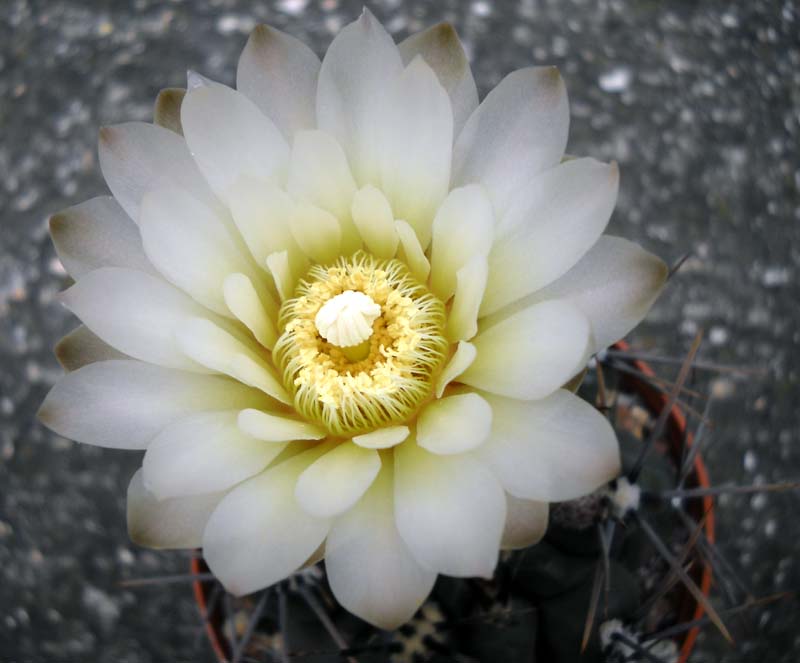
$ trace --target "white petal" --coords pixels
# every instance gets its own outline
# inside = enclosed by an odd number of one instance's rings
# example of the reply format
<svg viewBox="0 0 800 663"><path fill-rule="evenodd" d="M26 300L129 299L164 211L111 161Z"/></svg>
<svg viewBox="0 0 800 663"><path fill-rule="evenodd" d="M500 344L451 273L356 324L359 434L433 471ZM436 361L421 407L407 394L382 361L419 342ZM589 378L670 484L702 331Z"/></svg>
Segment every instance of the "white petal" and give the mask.
<svg viewBox="0 0 800 663"><path fill-rule="evenodd" d="M274 368L269 364L257 358L253 358L251 354L240 354L232 355L225 372L244 384L259 389L281 403L290 405L292 400L278 377Z"/></svg>
<svg viewBox="0 0 800 663"><path fill-rule="evenodd" d="M146 487L160 499L222 491L260 472L281 452L283 447L278 444L267 444L242 433L237 424L238 410L199 413L182 419L168 426L157 435L149 445L143 461L144 482Z"/></svg>
<svg viewBox="0 0 800 663"><path fill-rule="evenodd" d="M429 244L433 218L449 188L452 147L452 129L453 119L448 96L429 66L419 56L408 66L387 95L387 106L380 120L382 129L380 161L381 188L390 202L394 215L407 221L415 231L423 247Z"/></svg>
<svg viewBox="0 0 800 663"><path fill-rule="evenodd" d="M323 438L327 435L323 430L310 423L272 414L257 409L246 409L239 413L238 424L241 430L254 438L267 442L280 442L298 440L318 440Z"/></svg>
<svg viewBox="0 0 800 663"><path fill-rule="evenodd" d="M491 468L508 492L519 498L551 502L569 500L588 494L618 476L620 469L619 447L612 426L596 409L567 390L559 390L540 401L524 402L485 394L494 414L490 438L475 453Z"/></svg>
<svg viewBox="0 0 800 663"><path fill-rule="evenodd" d="M223 290L225 302L232 314L238 319L250 330L261 345L270 350L273 348L278 336L274 320L277 313L277 307L270 297L266 306L253 285L252 281L244 274L230 274L223 283Z"/></svg>
<svg viewBox="0 0 800 663"><path fill-rule="evenodd" d="M351 201L356 190L356 185L352 175L343 149L332 136L321 131L304 131L297 134L292 148L287 187L288 193L296 200L306 201L329 212L338 219L342 230L343 253L351 253L360 248L360 239L350 216Z"/></svg>
<svg viewBox="0 0 800 663"><path fill-rule="evenodd" d="M616 203L619 175L616 164L608 165L589 159L575 159L564 163L534 179L516 197L498 229L499 236L489 256L490 271L481 315L489 314L514 301L547 285L570 269L595 243L605 228Z"/></svg>
<svg viewBox="0 0 800 663"><path fill-rule="evenodd" d="M128 449L144 449L157 433L172 422L187 415L208 410L267 406L267 400L262 393L226 378L178 371L131 360L111 360L91 364L68 374L53 387L40 408L39 419L56 433L77 441L104 447Z"/></svg>
<svg viewBox="0 0 800 663"><path fill-rule="evenodd" d="M209 519L203 538L203 554L210 568L228 591L236 595L243 595L271 585L283 579L302 565L315 551L327 535L330 525L328 519L319 519L309 515L300 507L293 494L298 475L326 449L326 445L319 446L269 468L261 474L242 483L225 496Z"/></svg>
<svg viewBox="0 0 800 663"><path fill-rule="evenodd" d="M392 631L410 619L431 591L437 574L419 565L398 533L394 520L392 466L387 462L363 499L334 523L326 542L325 562L328 579L335 597L350 612L380 628Z"/></svg>
<svg viewBox="0 0 800 663"><path fill-rule="evenodd" d="M289 256L287 251L281 251L270 254L266 259L266 264L272 276L281 301L291 298L297 280L293 277Z"/></svg>
<svg viewBox="0 0 800 663"><path fill-rule="evenodd" d="M385 197L380 190L371 185L367 185L359 190L353 197L351 211L353 221L368 251L377 257L387 259L395 256L399 240L391 207Z"/></svg>
<svg viewBox="0 0 800 663"><path fill-rule="evenodd" d="M453 26L448 23L440 23L420 32L413 34L399 44L398 48L404 64L408 64L419 54L436 74L439 81L449 95L454 119L454 135L458 136L467 119L478 106L478 91L464 49Z"/></svg>
<svg viewBox="0 0 800 663"><path fill-rule="evenodd" d="M272 121L289 141L297 130L314 127L315 123L315 100L320 61L310 48L296 38L266 25L258 25L252 32L240 57L237 70L237 89L255 103Z"/></svg>
<svg viewBox="0 0 800 663"><path fill-rule="evenodd" d="M515 550L530 546L541 540L546 532L548 523L549 506L547 502L543 502L520 499L506 493L507 503L507 516L502 541L502 549L507 550Z"/></svg>
<svg viewBox="0 0 800 663"><path fill-rule="evenodd" d="M565 86L555 67L524 68L511 73L494 88L470 117L456 141L453 158L453 186L459 186L473 182L481 182L487 187L496 210L502 211L514 191L525 185L537 174L559 163L566 145L569 122L568 104Z"/></svg>
<svg viewBox="0 0 800 663"><path fill-rule="evenodd" d="M372 432L357 436L352 439L353 443L361 447L368 449L385 449L393 447L402 442L408 437L410 432L408 426L395 426L376 430Z"/></svg>
<svg viewBox="0 0 800 663"><path fill-rule="evenodd" d="M203 305L223 315L230 315L223 296L223 283L226 276L231 273L242 272L253 278L257 278L247 258L240 253L222 220L209 208L202 204L186 192L178 189L156 189L146 194L142 201L140 225L145 252L151 261L165 278L186 292Z"/></svg>
<svg viewBox="0 0 800 663"><path fill-rule="evenodd" d="M367 491L381 468L381 458L375 449L365 449L347 442L341 442L332 450L321 457L303 471L298 480L295 491L297 501L305 511L314 516L324 518L340 515L352 507Z"/></svg>
<svg viewBox="0 0 800 663"><path fill-rule="evenodd" d="M414 277L421 283L426 283L430 272L430 264L424 253L423 249L415 232L408 223L403 220L395 220L395 227L400 243L400 258L406 263Z"/></svg>
<svg viewBox="0 0 800 663"><path fill-rule="evenodd" d="M272 122L244 95L224 86L214 85L200 87L189 91L182 104L181 117L186 141L199 168L212 188L222 200L227 201L232 186L240 176L247 175L266 183L273 183L284 178L289 150L286 141Z"/></svg>
<svg viewBox="0 0 800 663"><path fill-rule="evenodd" d="M437 398L441 398L448 384L460 376L474 361L477 356L477 350L474 345L465 341L459 341L455 352L443 369L437 380L435 392Z"/></svg>
<svg viewBox="0 0 800 663"><path fill-rule="evenodd" d="M505 497L502 488L490 471L469 455L442 456L430 453L416 444L407 442L394 449L395 463L395 515L398 530L414 556L422 565L433 571L459 577L478 576L489 578L493 575L506 515Z"/></svg>
<svg viewBox="0 0 800 663"><path fill-rule="evenodd" d="M163 549L197 548L201 545L203 532L210 515L223 497L223 493L215 493L159 500L144 487L142 469L135 473L130 482L127 494L127 519L129 536L134 543L150 548Z"/></svg>
<svg viewBox="0 0 800 663"><path fill-rule="evenodd" d="M360 18L347 26L336 36L327 51L320 70L317 94L317 122L320 129L334 136L344 148L358 184L379 184L380 122L385 113L387 83L396 79L403 70L401 58L391 37L366 8Z"/></svg>
<svg viewBox="0 0 800 663"><path fill-rule="evenodd" d="M211 206L218 205L214 196L197 167L182 136L162 127L138 122L133 122L104 128L100 131L99 154L100 167L111 192L130 217L138 224L140 202L146 191L156 187L174 186L187 190L198 199Z"/></svg>
<svg viewBox="0 0 800 663"><path fill-rule="evenodd" d="M84 202L53 215L49 222L50 233L58 255L67 272L76 280L85 273L101 267L123 267L151 273L156 273L144 253L138 229L116 200L108 196L102 196Z"/></svg>
<svg viewBox="0 0 800 663"><path fill-rule="evenodd" d="M477 350L477 357L470 367L460 376L459 381L493 393L526 400L543 398L564 384L582 368L589 356L590 328L587 318L572 304L558 299L540 303L518 312L478 334L472 341Z"/></svg>
<svg viewBox="0 0 800 663"><path fill-rule="evenodd" d="M610 236L603 236L575 266L553 283L512 305L514 309L549 299L563 299L569 301L579 308L590 320L594 345L591 352L599 351L623 337L643 319L665 285L669 269L662 260L628 240Z"/></svg>
<svg viewBox="0 0 800 663"><path fill-rule="evenodd" d="M211 315L205 309L159 277L128 269L107 267L88 273L61 295L63 303L92 331L103 340L125 354L135 358L169 367L203 371L199 365L182 354L173 337L173 331L178 324L192 316Z"/></svg>
<svg viewBox="0 0 800 663"><path fill-rule="evenodd" d="M342 241L342 234L339 222L333 215L322 209L306 203L299 203L295 208L291 220L291 229L293 236L304 253L313 260L319 263L326 263L334 261L339 255Z"/></svg>
<svg viewBox="0 0 800 663"><path fill-rule="evenodd" d="M170 130L179 135L183 136L182 127L180 121L180 107L186 92L185 88L165 88L159 91L154 106L153 123Z"/></svg>
<svg viewBox="0 0 800 663"><path fill-rule="evenodd" d="M447 337L452 341L471 339L478 332L478 313L485 289L488 276L488 263L486 257L481 255L476 255L457 271L455 294L447 324Z"/></svg>
<svg viewBox="0 0 800 663"><path fill-rule="evenodd" d="M114 359L128 359L129 357L106 343L84 325L81 325L60 339L53 350L61 366L67 371L73 371L92 363Z"/></svg>
<svg viewBox="0 0 800 663"><path fill-rule="evenodd" d="M456 291L456 273L475 255L487 256L492 246L494 227L494 218L491 205L483 187L479 185L470 185L450 192L437 212L433 225L433 238L431 250L431 287L441 299L446 300Z"/></svg>
<svg viewBox="0 0 800 663"><path fill-rule="evenodd" d="M421 411L417 425L417 441L420 446L433 453L446 455L462 453L477 448L487 439L491 428L492 416L492 409L485 400L475 393L465 393L451 396L433 401Z"/></svg>

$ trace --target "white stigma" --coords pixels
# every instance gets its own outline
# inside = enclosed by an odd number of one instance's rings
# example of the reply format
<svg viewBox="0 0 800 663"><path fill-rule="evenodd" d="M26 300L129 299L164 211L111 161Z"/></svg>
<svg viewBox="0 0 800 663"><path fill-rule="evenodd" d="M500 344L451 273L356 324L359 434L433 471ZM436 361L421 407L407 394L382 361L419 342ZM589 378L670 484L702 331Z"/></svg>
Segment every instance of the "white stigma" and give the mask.
<svg viewBox="0 0 800 663"><path fill-rule="evenodd" d="M381 307L373 301L371 297L361 292L347 290L327 301L316 314L314 322L319 334L329 342L336 346L345 348L359 345L371 337L373 332L372 323L381 315Z"/></svg>

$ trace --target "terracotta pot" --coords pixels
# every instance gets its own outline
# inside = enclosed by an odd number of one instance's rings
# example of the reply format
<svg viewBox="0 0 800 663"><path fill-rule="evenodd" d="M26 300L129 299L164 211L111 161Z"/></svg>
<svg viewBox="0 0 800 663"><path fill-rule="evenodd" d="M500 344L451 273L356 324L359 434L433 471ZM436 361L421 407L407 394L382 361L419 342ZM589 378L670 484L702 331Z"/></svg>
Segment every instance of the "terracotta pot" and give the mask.
<svg viewBox="0 0 800 663"><path fill-rule="evenodd" d="M666 423L665 438L669 443L674 462L679 465L684 444L692 445L692 435L687 429L686 419L680 407L674 406ZM639 394L652 412L660 412L667 403L668 397L641 377L625 374L620 379L630 390ZM210 643L220 663L228 662L232 654L228 641L223 632L220 610L214 610L205 621L205 630ZM715 539L715 529L712 497L709 496L688 502L687 511L698 523L705 514L704 532L707 539L712 544ZM687 590L680 598L679 614L682 621L698 619L703 616L704 610ZM686 480L686 488L710 487L707 470L699 453L694 460L694 470ZM194 596L202 616L206 616L212 583L198 579L193 584ZM707 563L695 567L691 573L695 581L706 596L710 593L712 578L712 569ZM700 628L695 628L687 632L680 646L679 663L686 663L695 645ZM639 360L624 360L643 375L656 375L646 362ZM191 572L196 575L209 573L203 558L196 557L191 560ZM627 342L621 341L613 346L616 350L629 351Z"/></svg>

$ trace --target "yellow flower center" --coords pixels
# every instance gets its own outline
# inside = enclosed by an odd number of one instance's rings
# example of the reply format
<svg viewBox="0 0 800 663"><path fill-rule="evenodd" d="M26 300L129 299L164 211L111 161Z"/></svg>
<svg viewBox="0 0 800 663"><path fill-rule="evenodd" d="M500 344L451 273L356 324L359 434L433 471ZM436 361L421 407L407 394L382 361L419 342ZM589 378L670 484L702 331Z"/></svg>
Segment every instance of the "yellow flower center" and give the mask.
<svg viewBox="0 0 800 663"><path fill-rule="evenodd" d="M360 250L351 257L338 259L332 266L314 265L298 286L294 297L284 302L279 315L279 329L282 333L272 353L299 413L324 426L334 435L345 436L367 432L386 425L405 421L431 392L434 378L444 363L448 348L444 333L446 319L444 304L411 276L403 263L397 260L380 260Z"/></svg>

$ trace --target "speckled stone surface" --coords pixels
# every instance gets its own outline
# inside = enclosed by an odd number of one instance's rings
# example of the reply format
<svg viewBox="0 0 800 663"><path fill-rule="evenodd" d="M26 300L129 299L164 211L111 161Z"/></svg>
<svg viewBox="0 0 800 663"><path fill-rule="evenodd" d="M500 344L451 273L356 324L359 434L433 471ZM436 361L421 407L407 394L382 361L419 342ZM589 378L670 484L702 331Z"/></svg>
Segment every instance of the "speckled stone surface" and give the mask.
<svg viewBox="0 0 800 663"><path fill-rule="evenodd" d="M557 64L566 78L573 112L569 152L619 162L622 174L620 201L610 227L673 261L689 250L692 254L646 322L631 338L637 347L672 356L685 352L698 328L707 330L702 360L764 368L766 376L697 372L698 386L714 392L714 444L706 456L714 482L764 482L800 476L800 329L800 9L791 1L516 0L512 2L392 1L369 3L397 38L442 19L454 22L468 47L482 95L512 69L534 64ZM49 433L32 419L39 402L61 372L50 350L56 340L76 324L55 300L66 279L45 232L48 214L106 191L96 162L97 127L127 120L148 120L158 88L182 85L188 67L226 83L233 83L237 57L252 26L265 21L309 41L320 54L340 27L359 14L361 2L344 0L256 2L229 0L155 2L146 0L4 0L0 5L0 473L0 661L48 663L210 661L188 585L134 589L119 587L120 579L185 571L186 555L139 550L126 539L124 492L140 456L74 444ZM717 520L724 550L757 596L800 587L798 493L722 499ZM788 662L800 659L800 608L790 600L732 625L739 645L734 650L709 631L692 660L698 662Z"/></svg>

